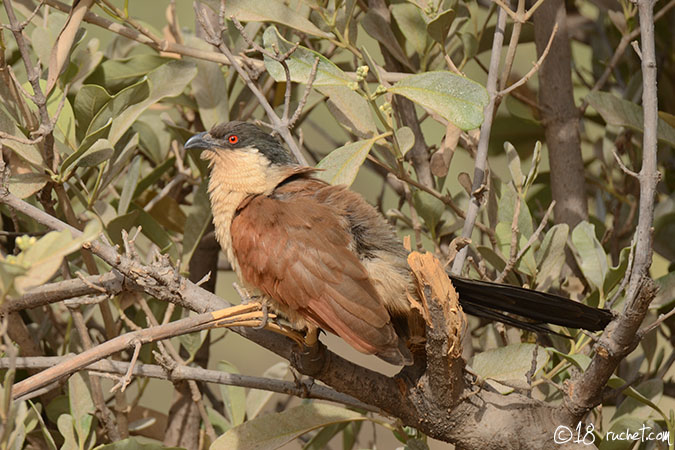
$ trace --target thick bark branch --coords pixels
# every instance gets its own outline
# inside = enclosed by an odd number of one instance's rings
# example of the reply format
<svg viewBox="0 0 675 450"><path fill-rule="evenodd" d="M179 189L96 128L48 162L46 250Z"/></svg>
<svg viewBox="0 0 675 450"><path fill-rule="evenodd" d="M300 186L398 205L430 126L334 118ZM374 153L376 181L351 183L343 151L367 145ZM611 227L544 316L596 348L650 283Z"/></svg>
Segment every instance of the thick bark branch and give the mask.
<svg viewBox="0 0 675 450"><path fill-rule="evenodd" d="M635 349L643 335L638 330L656 293L656 286L649 276L652 257L654 206L656 187L661 177L657 169L657 133L658 115L656 73L656 62L654 34L653 0L638 0L638 6L640 23L643 83L643 96L644 126L642 167L639 173L640 191L640 202L638 224L634 239L635 251L626 298L625 307L618 319L612 322L596 345L597 350L587 370L571 381L565 402L567 415L563 420L580 417L601 401L600 394L606 383L622 359Z"/></svg>
<svg viewBox="0 0 675 450"><path fill-rule="evenodd" d="M546 0L534 14L535 40L538 56L544 52L554 27L558 26L558 31L551 45L549 54L539 72L539 101L549 154L552 197L557 202L554 210L556 223L567 223L571 228L588 217L584 172L579 133L579 112L574 102L571 72L571 52L566 23L565 5L563 0Z"/></svg>

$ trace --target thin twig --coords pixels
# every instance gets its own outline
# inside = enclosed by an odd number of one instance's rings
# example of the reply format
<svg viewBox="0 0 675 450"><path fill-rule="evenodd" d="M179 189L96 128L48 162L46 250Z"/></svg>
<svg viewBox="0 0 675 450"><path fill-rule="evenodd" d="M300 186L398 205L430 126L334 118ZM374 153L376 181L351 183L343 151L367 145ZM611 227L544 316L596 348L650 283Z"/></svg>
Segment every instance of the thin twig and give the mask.
<svg viewBox="0 0 675 450"><path fill-rule="evenodd" d="M621 159L617 152L615 147L612 148L612 153L617 163L623 172L629 176L633 177L634 178L639 179L639 174L627 168Z"/></svg>
<svg viewBox="0 0 675 450"><path fill-rule="evenodd" d="M487 157L491 130L496 110L498 74L505 29L507 10L502 8L499 12L493 40L487 86L489 100L484 110L484 120L481 126L479 142L475 160L472 191L476 192L484 183L487 170ZM473 195L469 204L461 236L467 238L471 236L481 205L479 196ZM455 259L451 270L453 274L460 274L469 248L465 247L458 254Z"/></svg>
<svg viewBox="0 0 675 450"><path fill-rule="evenodd" d="M112 387L110 392L114 392L118 390L118 389L122 392L126 391L126 387L130 384L132 377L133 370L138 358L142 344L138 341L134 342L133 341L134 351L126 373L118 383Z"/></svg>
<svg viewBox="0 0 675 450"><path fill-rule="evenodd" d="M497 94L500 98L508 94L519 87L525 84L539 69L543 63L548 54L555 36L558 30L558 24L556 23L552 31L546 46L544 50L539 58L535 63L531 69L519 80L513 84L506 88L501 91Z"/></svg>

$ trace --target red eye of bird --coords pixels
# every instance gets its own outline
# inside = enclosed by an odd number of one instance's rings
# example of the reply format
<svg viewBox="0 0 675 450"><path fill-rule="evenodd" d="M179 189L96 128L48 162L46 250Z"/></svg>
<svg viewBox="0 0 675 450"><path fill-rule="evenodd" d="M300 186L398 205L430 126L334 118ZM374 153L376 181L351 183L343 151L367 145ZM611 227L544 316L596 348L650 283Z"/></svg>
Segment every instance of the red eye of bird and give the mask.
<svg viewBox="0 0 675 450"><path fill-rule="evenodd" d="M228 137L228 141L229 143L234 145L234 144L238 143L239 139L237 135L231 135Z"/></svg>

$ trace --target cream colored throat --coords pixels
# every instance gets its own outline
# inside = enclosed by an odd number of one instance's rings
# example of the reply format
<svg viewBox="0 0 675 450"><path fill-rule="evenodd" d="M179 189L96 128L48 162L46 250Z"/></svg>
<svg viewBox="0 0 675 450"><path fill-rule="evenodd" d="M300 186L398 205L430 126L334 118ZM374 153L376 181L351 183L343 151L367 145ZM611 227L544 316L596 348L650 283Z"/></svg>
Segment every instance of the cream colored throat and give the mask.
<svg viewBox="0 0 675 450"><path fill-rule="evenodd" d="M204 153L203 158L210 160L211 172L209 182L209 193L212 207L216 236L218 241L235 271L239 275L239 267L233 252L230 227L237 209L243 200L248 196L258 194L269 195L280 182L287 177L292 168L286 167L272 166L264 155L256 149L248 148L239 150L228 150L224 149L212 150Z"/></svg>

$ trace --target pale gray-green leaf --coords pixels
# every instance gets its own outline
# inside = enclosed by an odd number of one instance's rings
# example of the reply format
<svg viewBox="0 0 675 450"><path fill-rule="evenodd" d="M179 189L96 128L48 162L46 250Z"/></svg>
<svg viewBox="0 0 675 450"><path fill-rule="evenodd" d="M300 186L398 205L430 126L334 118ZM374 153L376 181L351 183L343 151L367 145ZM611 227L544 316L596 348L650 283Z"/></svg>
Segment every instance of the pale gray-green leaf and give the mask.
<svg viewBox="0 0 675 450"><path fill-rule="evenodd" d="M248 421L256 417L274 394L274 392L256 389L251 389L248 394L246 404L246 410ZM273 365L264 372L262 376L266 378L281 380L289 373L289 363L284 360Z"/></svg>
<svg viewBox="0 0 675 450"><path fill-rule="evenodd" d="M504 147L507 157L508 163L508 167L513 181L518 191L522 191L524 180L521 168L521 162L518 154L515 148L509 141L504 142Z"/></svg>
<svg viewBox="0 0 675 450"><path fill-rule="evenodd" d="M325 105L337 120L339 124L345 127L352 133L361 138L368 138L378 133L371 108L366 99L346 86L318 86L317 90L324 95L328 96L328 100Z"/></svg>
<svg viewBox="0 0 675 450"><path fill-rule="evenodd" d="M115 93L132 84L136 84L140 78L145 76L150 72L154 70L161 65L167 63L170 59L162 57L156 54L142 54L123 59L110 59L105 61L101 64L87 81L95 85L103 86L110 92Z"/></svg>
<svg viewBox="0 0 675 450"><path fill-rule="evenodd" d="M582 221L576 226L572 232L572 242L577 252L577 257L579 265L587 281L595 288L602 290L604 280L609 270L607 256L601 244L598 240L595 234L595 226L586 221Z"/></svg>
<svg viewBox="0 0 675 450"><path fill-rule="evenodd" d="M231 424L234 426L242 424L246 415L246 395L245 390L242 386L226 385L219 385L221 393ZM220 361L218 364L218 371L236 374L240 373L237 367L226 361Z"/></svg>
<svg viewBox="0 0 675 450"><path fill-rule="evenodd" d="M558 281L560 273L565 261L565 255L564 251L569 231L569 226L563 223L554 225L546 234L539 248L536 252L536 261L538 269L537 278L537 287L540 289L550 286L553 282Z"/></svg>
<svg viewBox="0 0 675 450"><path fill-rule="evenodd" d="M20 293L32 287L40 285L49 280L61 265L62 258L79 249L83 243L95 239L101 231L100 223L96 220L91 220L80 237L74 239L68 230L50 232L38 239L36 243L23 252L19 256L29 269L23 276L17 277L14 281L15 286Z"/></svg>
<svg viewBox="0 0 675 450"><path fill-rule="evenodd" d="M96 166L111 157L114 152L113 148L109 141L105 139L100 139L90 146L76 162L76 166L87 167L91 167Z"/></svg>
<svg viewBox="0 0 675 450"><path fill-rule="evenodd" d="M147 98L125 109L114 121L108 137L109 141L114 145L129 128L145 109L166 97L173 97L181 94L190 81L194 78L197 72L196 66L192 63L184 61L171 61L148 73L147 80L149 87L149 93Z"/></svg>
<svg viewBox="0 0 675 450"><path fill-rule="evenodd" d="M512 184L507 184L502 187L502 194L498 202L499 207L498 212L498 221L506 224L510 227L512 223L517 201L519 196ZM528 237L531 236L534 230L532 222L532 217L526 202L521 197L519 215L517 223L519 231L523 235Z"/></svg>
<svg viewBox="0 0 675 450"><path fill-rule="evenodd" d="M270 22L280 24L308 34L325 38L330 37L333 35L322 31L318 28L305 17L278 0L229 0L225 2L225 17L235 16L239 21L246 22ZM214 6L214 11L219 11L220 6L220 2L212 0L208 2Z"/></svg>
<svg viewBox="0 0 675 450"><path fill-rule="evenodd" d="M78 440L81 443L85 442L91 430L91 425L93 416L96 410L88 384L88 375L84 372L74 372L68 380L68 389L70 410L74 423L74 427L76 431Z"/></svg>
<svg viewBox="0 0 675 450"><path fill-rule="evenodd" d="M607 124L627 127L642 132L643 130L643 110L640 106L609 93L605 92L591 92L586 98L591 106L598 111ZM667 143L672 146L675 146L675 128L659 117L658 121L657 134L658 139Z"/></svg>
<svg viewBox="0 0 675 450"><path fill-rule="evenodd" d="M59 112L54 131L58 139L72 149L77 147L75 130L76 128L74 113L71 105L68 99L63 99L63 91L56 85L52 90L47 100L47 109L51 119ZM27 81L22 87L31 95L34 93L32 85ZM26 100L30 109L37 113L37 107L31 100ZM45 92L47 81L40 79L40 88ZM63 100L63 107L59 106Z"/></svg>
<svg viewBox="0 0 675 450"><path fill-rule="evenodd" d="M58 418L57 423L57 427L64 439L64 442L61 447L61 450L79 450L75 436L74 425L74 421L71 415L67 414L61 414Z"/></svg>
<svg viewBox="0 0 675 450"><path fill-rule="evenodd" d="M405 52L401 47L397 39L392 30L391 25L376 8L369 8L364 16L361 20L361 25L365 31L387 49L391 55L407 68L412 70L412 66Z"/></svg>
<svg viewBox="0 0 675 450"><path fill-rule="evenodd" d="M44 174L30 172L28 173L24 173L13 175L9 178L8 185L10 193L22 199L29 197L40 190L49 181L49 177Z"/></svg>
<svg viewBox="0 0 675 450"><path fill-rule="evenodd" d="M360 420L367 420L368 418L357 412L341 407L326 404L312 403L288 409L280 413L271 414L256 418L231 429L215 441L209 449L214 450L233 450L237 449L256 450L270 450L275 449L310 431L332 424Z"/></svg>
<svg viewBox="0 0 675 450"><path fill-rule="evenodd" d="M26 144L10 139L2 139L2 145L12 149L23 159L37 167L44 167L45 164L40 151L33 145ZM8 116L2 108L0 108L0 131L23 139L28 139L18 128L15 121Z"/></svg>
<svg viewBox="0 0 675 450"><path fill-rule="evenodd" d="M437 113L463 130L475 129L480 126L483 120L483 110L488 102L488 94L484 87L469 79L445 71L437 71L413 75L398 82L390 88L389 92L405 96L416 103Z"/></svg>
<svg viewBox="0 0 675 450"><path fill-rule="evenodd" d="M189 264L193 254L197 247L206 229L211 221L211 212L209 199L207 191L208 187L208 179L205 178L194 195L193 206L187 216L184 229L182 253L181 257L182 269L186 271L189 269Z"/></svg>
<svg viewBox="0 0 675 450"><path fill-rule="evenodd" d="M427 27L427 32L434 40L442 45L445 45L445 41L448 35L448 33L455 17L455 10L449 9L444 11L428 22Z"/></svg>
<svg viewBox="0 0 675 450"><path fill-rule="evenodd" d="M409 127L405 126L398 129L395 134L401 151L402 155L405 155L413 146L415 142L415 136L412 130Z"/></svg>
<svg viewBox="0 0 675 450"><path fill-rule="evenodd" d="M188 353L190 359L193 359L206 338L207 334L207 330L201 330L203 331L185 334L180 336L179 340L181 344L185 349Z"/></svg>
<svg viewBox="0 0 675 450"><path fill-rule="evenodd" d="M131 165L124 180L124 183L118 206L118 215L123 215L127 213L135 191L137 186L138 180L140 176L141 163L142 161L140 156L136 156Z"/></svg>
<svg viewBox="0 0 675 450"><path fill-rule="evenodd" d="M92 85L88 84L81 87L75 97L73 108L77 122L77 137L79 141L83 140L91 122L98 113L111 99L111 97L104 88L98 85Z"/></svg>
<svg viewBox="0 0 675 450"><path fill-rule="evenodd" d="M479 353L474 356L470 365L475 372L483 378L501 381L515 380L526 381L526 374L531 371L534 352L536 345L528 343L518 343L486 351ZM543 348L539 348L536 357L536 365L535 374L541 369L548 360L549 355Z"/></svg>
<svg viewBox="0 0 675 450"><path fill-rule="evenodd" d="M424 55L426 49L427 37L426 25L419 8L413 4L409 3L399 3L391 6L391 13L406 40L419 55Z"/></svg>
<svg viewBox="0 0 675 450"><path fill-rule="evenodd" d="M436 235L436 228L445 209L445 204L437 198L425 192L416 189L413 194L413 200L417 213L421 216L430 232L432 233L432 237Z"/></svg>
<svg viewBox="0 0 675 450"><path fill-rule="evenodd" d="M286 61L291 75L291 81L299 83L307 83L313 66L317 58L319 59L315 78L312 86L345 86L352 81L344 72L331 61L319 53L299 45ZM266 29L263 35L263 42L266 49L273 52L275 47L280 53L287 53L294 45L278 34L277 28L272 26ZM286 82L286 74L281 64L265 56L265 67L272 77L279 82Z"/></svg>
<svg viewBox="0 0 675 450"><path fill-rule="evenodd" d="M365 160L377 138L368 139L347 144L339 148L334 150L319 162L316 167L324 170L318 173L317 177L333 185L345 185L350 186L356 177L359 169Z"/></svg>
<svg viewBox="0 0 675 450"><path fill-rule="evenodd" d="M198 106L199 112L203 125L207 130L220 123L229 122L229 110L227 82L222 67L218 64L213 62L200 59L189 59L197 64L197 74L191 84L193 93ZM195 37L187 37L187 44L193 47L205 50L210 50L211 46L202 40Z"/></svg>

